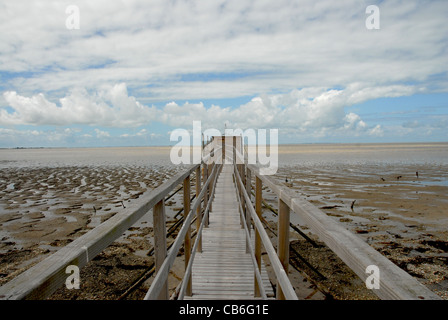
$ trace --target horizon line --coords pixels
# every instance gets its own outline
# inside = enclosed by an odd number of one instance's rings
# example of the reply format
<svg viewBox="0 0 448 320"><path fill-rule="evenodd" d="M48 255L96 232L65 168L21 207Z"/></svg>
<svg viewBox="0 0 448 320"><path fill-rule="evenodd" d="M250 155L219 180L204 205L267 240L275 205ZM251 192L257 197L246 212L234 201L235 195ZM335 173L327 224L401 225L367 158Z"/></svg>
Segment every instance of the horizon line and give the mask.
<svg viewBox="0 0 448 320"><path fill-rule="evenodd" d="M320 142L298 143L278 143L277 146L298 145L376 145L383 144L381 145L414 144L448 144L448 141L422 141L402 142L398 142L393 142ZM135 145L125 146L72 146L46 146L28 147L24 146L8 147L0 147L0 150L15 150L38 149L76 149L109 148L139 148L162 147L172 147L177 144L172 145L151 145L139 146ZM199 146L190 146L193 147L201 147ZM268 144L265 146L269 146Z"/></svg>

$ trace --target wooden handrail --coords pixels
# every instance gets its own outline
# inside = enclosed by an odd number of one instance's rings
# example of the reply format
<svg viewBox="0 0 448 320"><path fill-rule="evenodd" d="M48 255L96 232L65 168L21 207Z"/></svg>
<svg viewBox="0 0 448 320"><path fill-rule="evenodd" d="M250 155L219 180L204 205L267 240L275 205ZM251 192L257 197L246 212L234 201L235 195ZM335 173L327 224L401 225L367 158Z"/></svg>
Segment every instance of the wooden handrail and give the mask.
<svg viewBox="0 0 448 320"><path fill-rule="evenodd" d="M98 254L114 241L120 237L123 233L162 200L178 185L196 169L200 164L195 165L191 165L184 171L174 176L155 189L147 191L138 199L129 204L121 211L92 230L75 240L5 284L0 289L0 299L45 299L60 287L67 280L66 268L70 265L75 265L80 268L84 266Z"/></svg>
<svg viewBox="0 0 448 320"><path fill-rule="evenodd" d="M65 283L67 276L65 272L68 265L75 265L81 268L85 265L114 241L120 237L123 233L143 216L162 202L172 190L202 165L200 164L195 164L187 167L187 169L171 178L155 189L147 191L138 199L134 201L121 211L92 230L67 245L16 277L7 283L0 287L0 299L45 299ZM205 165L211 160L211 155L208 154L201 158L201 163ZM160 206L160 208L154 211L164 210L163 206ZM219 152L220 147L213 150Z"/></svg>
<svg viewBox="0 0 448 320"><path fill-rule="evenodd" d="M258 232L259 232L261 239L269 258L278 282L281 288L285 298L289 300L298 300L297 296L290 282L287 274L282 264L279 259L271 242L269 237L265 231L263 226L252 205L249 196L244 188L239 172L235 169L235 175L244 197L246 199L246 203L251 204L247 206L250 211L251 217Z"/></svg>
<svg viewBox="0 0 448 320"><path fill-rule="evenodd" d="M364 281L370 276L366 272L366 268L371 265L377 266L380 271L380 288L372 290L380 299L402 299L407 300L416 299L441 300L441 298L426 287L417 280L389 260L356 235L349 231L336 221L328 216L318 208L307 201L298 197L296 193L288 188L280 185L270 176L260 174L260 166L253 164L248 164L247 168L273 192L278 196L279 200L283 201L294 213L299 215L310 228L336 255Z"/></svg>
<svg viewBox="0 0 448 320"><path fill-rule="evenodd" d="M260 173L261 167L257 164L248 164L243 154L234 149L236 161L245 163L248 170L254 175L256 180L265 185L278 196L279 202L279 207L283 205L294 213L299 215L311 229L336 255L364 281L371 275L366 273L366 268L371 265L377 266L380 271L380 289L374 289L373 292L382 299L419 299L438 300L442 299L406 272L397 266L357 236L349 231L336 221L329 217L319 209L307 201L298 197L296 193L288 188L280 185L271 177Z"/></svg>
<svg viewBox="0 0 448 320"><path fill-rule="evenodd" d="M258 285L254 285L254 297L257 294L256 289L257 287L262 299L266 300L267 296L264 288L262 278L261 279L260 267L255 257L255 251L252 245L249 230L247 225L246 218L243 211L241 199L238 190L236 190L237 199L239 204L239 208L240 214L243 224L246 236L246 242L249 248L249 252L254 268L255 275L255 279ZM237 170L235 165L234 170L235 184L236 182L236 178ZM241 180L239 176L237 177Z"/></svg>
<svg viewBox="0 0 448 320"><path fill-rule="evenodd" d="M158 271L154 280L144 298L144 300L153 300L158 298L168 277L169 272L173 264L179 250L184 240L185 235L190 227L194 214L201 201L201 200L205 193L209 184L215 176L217 168L217 165L214 165L212 171L203 187L201 192L195 201L188 214L184 219L184 223L162 265Z"/></svg>
<svg viewBox="0 0 448 320"><path fill-rule="evenodd" d="M210 201L205 209L203 219L198 229L197 228L196 238L195 242L193 246L190 259L188 263L180 289L178 297L178 300L183 300L185 293L187 289L187 283L186 279L189 279L191 275L192 267L194 261L195 255L198 250L199 244L201 243L202 235L202 231L205 225L205 222L208 216L210 211L211 201ZM218 176L218 172L214 178L212 185L212 189L211 194L213 196L215 189L216 183ZM219 166L221 167L218 171L222 168L222 165Z"/></svg>

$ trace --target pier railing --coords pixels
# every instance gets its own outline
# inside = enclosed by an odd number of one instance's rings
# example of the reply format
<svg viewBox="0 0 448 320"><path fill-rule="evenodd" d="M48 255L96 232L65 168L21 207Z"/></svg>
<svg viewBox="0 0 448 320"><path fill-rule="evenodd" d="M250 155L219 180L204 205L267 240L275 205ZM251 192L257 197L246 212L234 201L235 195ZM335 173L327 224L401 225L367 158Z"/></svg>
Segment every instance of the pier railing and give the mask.
<svg viewBox="0 0 448 320"><path fill-rule="evenodd" d="M419 300L440 300L441 298L369 245L363 240L309 202L299 197L297 193L276 181L272 176L262 174L261 167L257 164L249 164L247 160L247 152L242 152L236 148L234 140L232 145L226 148L234 150L234 162L237 169L235 170L243 205L246 203L246 209L251 213L246 217L249 222L251 217L257 231L262 227L259 221L256 217L261 215L262 201L263 201L262 192L263 184L278 197L278 234L277 253L285 272L288 273L289 257L289 240L290 218L291 213L299 215L306 225L364 282L371 275L369 267L374 266L379 270L379 289L371 289L379 298L389 300L397 299L408 300L412 299ZM261 260L260 241L260 235L256 233L255 242L255 256L257 261ZM255 214L254 214L250 197L252 185L252 176L255 180ZM285 293L280 292L280 300ZM286 290L282 284L280 290ZM279 281L284 277L277 276ZM262 244L266 246L265 240ZM268 254L272 250L267 250Z"/></svg>
<svg viewBox="0 0 448 320"><path fill-rule="evenodd" d="M164 200L179 184L183 185L184 216L193 211L197 215L196 223L202 226L201 201L209 211L211 207L211 195L219 168L210 159L214 157L214 152L220 152L218 147L202 158L201 164L188 165L182 172L177 174L153 190L147 191L137 200L133 201L120 212L43 260L0 287L0 299L9 299L13 300L20 299L46 299L65 283L68 276L66 272L68 266L83 267L113 242L122 236L124 232L152 210L153 216L155 269L160 278L162 266L167 255L166 234L166 221ZM185 219L181 233L183 238L181 242L177 241L173 247L178 248L180 244L184 244L185 248L186 263L188 264L189 256L191 249L191 238L190 227L193 217L190 213ZM190 180L194 175L196 179L196 201L190 211ZM161 290L163 297L167 297L167 288ZM201 188L201 178L202 174L206 182ZM203 223L207 224L206 218ZM175 251L172 247L171 252Z"/></svg>
<svg viewBox="0 0 448 320"><path fill-rule="evenodd" d="M288 228L279 228L279 236L278 256L265 229L261 221L261 209L257 212L254 208L250 198L250 171L247 171L249 175L245 177L246 185L243 183L241 174L244 168L243 166L234 163L234 177L238 188L237 195L240 205L240 209L242 224L246 233L246 252L250 254L254 263L255 277L254 295L266 299L261 278L261 245L262 243L266 251L275 275L277 283L277 299L297 300L298 299L293 287L290 282L287 273L289 262L289 254L286 258L284 253L289 252L289 237L286 231L289 230L289 219L287 219ZM255 250L251 242L250 232L252 222L255 232ZM284 218L284 213L282 210L281 217ZM283 219L282 223L286 223L286 219Z"/></svg>
<svg viewBox="0 0 448 320"><path fill-rule="evenodd" d="M222 165L211 163L212 168L204 185L195 200L193 205L190 210L189 197L183 197L188 200L184 205L184 211L186 214L183 226L179 232L173 245L169 252L166 256L159 255L159 267L156 266L156 275L144 299L146 300L161 299L169 299L167 284L169 272L182 245L184 242L185 261L186 271L181 285L180 296L182 297L186 294L191 296L191 272L192 264L196 251L201 251L201 240L203 227L207 224L208 216L212 202L217 178ZM195 243L191 249L191 242L190 229L193 217L197 213L198 220L196 220L199 224L197 230ZM211 189L206 202L206 206L202 218L200 218L202 214L200 209L201 201L209 189ZM161 223L158 229L161 232L166 229L165 225ZM159 234L160 240L166 243L164 234ZM184 185L184 189L188 190L188 186Z"/></svg>

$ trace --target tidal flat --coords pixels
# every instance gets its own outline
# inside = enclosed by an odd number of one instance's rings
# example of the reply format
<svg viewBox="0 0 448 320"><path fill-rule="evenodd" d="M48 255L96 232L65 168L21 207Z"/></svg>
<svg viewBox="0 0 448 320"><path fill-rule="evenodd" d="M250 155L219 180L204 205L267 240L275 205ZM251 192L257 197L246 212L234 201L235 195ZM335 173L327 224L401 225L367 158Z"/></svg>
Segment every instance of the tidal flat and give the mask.
<svg viewBox="0 0 448 320"><path fill-rule="evenodd" d="M333 219L363 239L370 245L443 298L447 300L448 284L448 144L377 144L279 145L279 170L273 178L316 206ZM86 233L116 214L129 204L144 200L143 196L180 171L182 167L170 164L168 147L142 148L42 149L0 149L0 285L4 284L60 248ZM81 269L81 290L58 289L49 299L142 299L152 280L152 213L148 213L121 237ZM291 229L290 277L300 299L376 299L375 295L327 248L297 216L292 214L292 222L319 246L315 246ZM267 205L263 209L263 214L275 245L276 216L271 209L276 209L278 199L266 187L262 193ZM182 195L180 191L166 202L168 230L176 224L182 205ZM181 252L170 274L170 293L174 294L183 274L183 257ZM169 238L169 244L177 234L174 229Z"/></svg>

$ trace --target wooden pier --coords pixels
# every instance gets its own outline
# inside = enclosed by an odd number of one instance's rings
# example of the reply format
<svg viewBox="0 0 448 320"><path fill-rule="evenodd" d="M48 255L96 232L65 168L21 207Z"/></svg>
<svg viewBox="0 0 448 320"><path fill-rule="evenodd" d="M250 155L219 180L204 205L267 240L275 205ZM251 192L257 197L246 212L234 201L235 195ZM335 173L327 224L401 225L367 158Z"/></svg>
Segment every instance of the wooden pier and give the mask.
<svg viewBox="0 0 448 320"><path fill-rule="evenodd" d="M371 247L364 241L293 191L275 181L271 176L263 175L260 165L248 163L241 136L217 136L203 146L201 163L191 165L155 189L148 191L117 214L10 281L0 288L0 299L45 299L66 282L66 267L74 265L81 268L119 237L142 217L152 211L153 217L155 269L156 274L144 299L169 299L168 275L182 246L184 251L185 273L176 293L176 299L280 299L297 300L297 295L288 277L290 232L290 214L298 214L308 227L365 282L369 274L366 270L373 265L380 270L380 288L372 290L381 299L441 300L441 298ZM168 251L167 245L167 232L165 208L165 200L180 184L183 190L183 225ZM278 197L278 211L277 244L275 249L261 222L263 187L269 188ZM261 255L262 249L266 254L273 275L270 279ZM195 200L191 203L191 181L195 179ZM192 238L192 225L195 217L196 236Z"/></svg>
<svg viewBox="0 0 448 320"><path fill-rule="evenodd" d="M217 181L215 197L213 201L213 209L210 213L209 226L202 232L202 252L196 254L192 268L192 293L190 297L184 299L242 299L246 300L255 298L254 293L254 266L249 252L246 252L246 234L244 228L242 228L235 184L233 178L233 165L224 165L221 173ZM262 263L261 276L267 297L273 297L274 293L264 265Z"/></svg>

